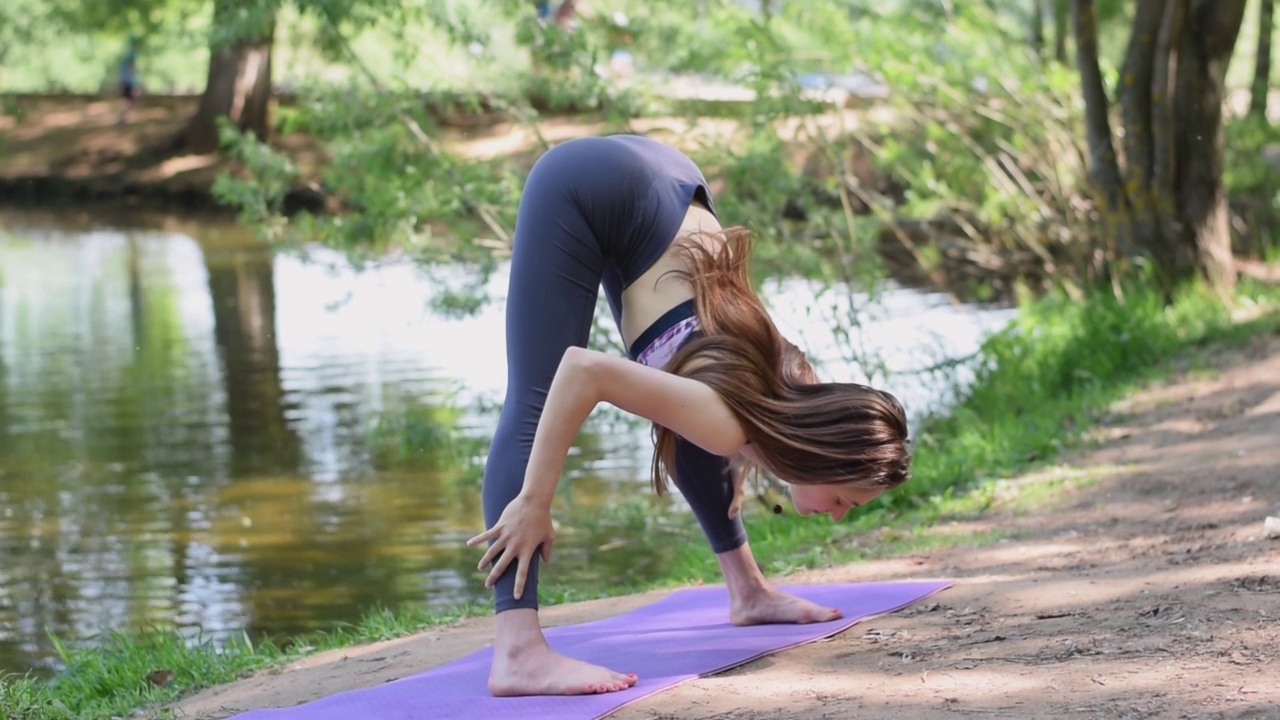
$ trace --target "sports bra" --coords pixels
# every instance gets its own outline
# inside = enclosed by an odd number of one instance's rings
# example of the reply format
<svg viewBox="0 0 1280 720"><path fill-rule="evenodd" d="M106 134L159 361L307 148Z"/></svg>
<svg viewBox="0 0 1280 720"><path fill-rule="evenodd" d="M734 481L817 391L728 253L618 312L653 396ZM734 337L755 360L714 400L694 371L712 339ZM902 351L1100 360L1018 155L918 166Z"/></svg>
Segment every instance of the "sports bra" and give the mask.
<svg viewBox="0 0 1280 720"><path fill-rule="evenodd" d="M688 300L674 307L665 313L640 335L629 349L630 356L636 361L653 368L664 369L682 346L700 329L694 300Z"/></svg>

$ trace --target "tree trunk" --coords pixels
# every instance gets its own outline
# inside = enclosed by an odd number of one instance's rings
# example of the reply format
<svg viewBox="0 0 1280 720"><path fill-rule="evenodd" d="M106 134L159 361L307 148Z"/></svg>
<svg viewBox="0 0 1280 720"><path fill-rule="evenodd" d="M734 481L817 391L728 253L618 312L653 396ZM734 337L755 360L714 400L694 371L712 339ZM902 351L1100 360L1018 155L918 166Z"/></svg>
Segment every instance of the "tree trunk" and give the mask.
<svg viewBox="0 0 1280 720"><path fill-rule="evenodd" d="M1076 39L1077 59L1085 105L1086 136L1089 153L1089 171L1105 235L1125 254L1130 252L1128 208L1114 145L1109 115L1109 102L1105 90L1099 64L1098 53L1096 8L1093 0L1072 0L1072 13Z"/></svg>
<svg viewBox="0 0 1280 720"><path fill-rule="evenodd" d="M1177 167L1176 194L1182 223L1180 245L1185 249L1180 258L1194 257L1198 267L1215 287L1225 290L1234 284L1234 269L1231 248L1229 218L1222 178L1224 143L1222 120L1226 73L1243 18L1246 0L1182 0L1190 3L1179 46L1174 102ZM1180 275L1188 274L1181 262L1177 268Z"/></svg>
<svg viewBox="0 0 1280 720"><path fill-rule="evenodd" d="M1252 86L1250 112L1265 118L1267 114L1270 81L1272 36L1274 28L1274 0L1261 0L1259 12L1258 37L1254 76Z"/></svg>
<svg viewBox="0 0 1280 720"><path fill-rule="evenodd" d="M1157 257L1172 257L1176 254L1180 223L1176 209L1175 186L1177 167L1176 142L1177 128L1173 101L1176 90L1175 81L1178 63L1177 46L1185 24L1186 3L1181 0L1166 0L1154 50L1154 69L1150 91L1152 100L1152 141L1151 174L1152 194L1162 247L1152 248Z"/></svg>
<svg viewBox="0 0 1280 720"><path fill-rule="evenodd" d="M1069 17L1070 13L1069 0L1048 0L1052 3L1054 26L1054 56L1056 60L1064 65L1068 63L1067 41L1069 33Z"/></svg>
<svg viewBox="0 0 1280 720"><path fill-rule="evenodd" d="M189 122L182 134L185 150L194 153L214 152L219 146L218 119L225 117L238 129L252 133L261 139L267 139L269 126L269 106L271 98L271 61L274 27L270 22L258 36L212 47L206 86L195 115ZM238 7L233 0L217 0L214 13L214 27L221 27L220 19L231 15Z"/></svg>
<svg viewBox="0 0 1280 720"><path fill-rule="evenodd" d="M1156 193L1153 184L1153 119L1155 92L1153 87L1157 57L1156 53L1162 19L1170 3L1166 0L1140 0L1134 18L1133 29L1121 71L1118 98L1124 130L1122 143L1125 159L1124 188L1131 215L1131 238L1138 248L1149 250L1159 247L1161 238L1156 209Z"/></svg>
<svg viewBox="0 0 1280 720"><path fill-rule="evenodd" d="M1153 259L1166 289L1198 272L1220 290L1229 289L1234 280L1228 212L1223 185L1223 110L1226 72L1243 17L1246 0L1138 0L1117 94L1123 129L1123 167L1116 156L1106 97L1098 62L1096 9L1093 0L1073 0L1072 9L1083 94L1091 179L1099 208L1103 237L1124 255L1129 255L1131 243Z"/></svg>

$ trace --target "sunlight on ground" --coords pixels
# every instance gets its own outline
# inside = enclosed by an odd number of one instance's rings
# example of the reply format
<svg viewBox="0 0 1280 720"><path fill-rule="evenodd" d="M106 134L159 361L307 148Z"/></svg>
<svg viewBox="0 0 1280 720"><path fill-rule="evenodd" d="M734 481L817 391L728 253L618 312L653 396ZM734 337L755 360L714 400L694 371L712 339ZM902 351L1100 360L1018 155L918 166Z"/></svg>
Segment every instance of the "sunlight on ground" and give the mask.
<svg viewBox="0 0 1280 720"><path fill-rule="evenodd" d="M148 176L160 178L169 178L190 171L208 168L218 165L221 160L215 155L187 155L173 158L162 163L158 167L147 173Z"/></svg>

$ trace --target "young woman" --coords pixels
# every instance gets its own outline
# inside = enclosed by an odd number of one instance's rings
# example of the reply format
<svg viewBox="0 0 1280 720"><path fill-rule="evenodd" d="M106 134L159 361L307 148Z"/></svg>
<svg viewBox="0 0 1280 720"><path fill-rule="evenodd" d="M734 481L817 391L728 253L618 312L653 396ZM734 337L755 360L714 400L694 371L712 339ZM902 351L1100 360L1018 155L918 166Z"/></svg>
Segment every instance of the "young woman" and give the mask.
<svg viewBox="0 0 1280 720"><path fill-rule="evenodd" d="M484 474L483 499L487 529L467 544L491 543L479 562L496 597L496 641L489 686L496 695L573 694L616 691L635 684L637 677L556 654L546 643L537 614L538 558L549 562L554 536L549 508L570 445L593 408L603 401L652 421L655 427L654 486L662 494L669 475L694 511L720 565L730 597L729 619L736 624L823 622L839 617L839 612L786 594L769 585L753 558L739 514L746 468L760 466L791 486L792 503L800 514L826 514L838 522L848 511L907 479L909 471L907 427L902 407L892 395L858 384L819 382L800 350L782 338L750 285L747 270L749 239L743 228L721 228L703 173L689 158L669 146L636 135L573 139L545 152L529 173L517 216L506 313L508 388ZM601 284L632 359L585 350Z"/></svg>

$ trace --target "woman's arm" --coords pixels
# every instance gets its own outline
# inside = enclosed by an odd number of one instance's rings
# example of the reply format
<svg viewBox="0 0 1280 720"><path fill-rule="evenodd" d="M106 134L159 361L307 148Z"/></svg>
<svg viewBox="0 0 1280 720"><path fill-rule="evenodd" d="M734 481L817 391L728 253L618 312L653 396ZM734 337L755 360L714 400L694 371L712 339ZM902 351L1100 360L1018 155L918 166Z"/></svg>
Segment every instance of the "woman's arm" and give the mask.
<svg viewBox="0 0 1280 720"><path fill-rule="evenodd" d="M551 385L537 429L522 489L491 528L467 541L468 546L491 542L477 569L493 563L485 584L491 587L514 561L516 565L514 597L521 598L533 555L540 550L544 561L550 561L554 532L549 508L570 446L591 411L603 401L662 425L713 454L730 455L742 448L746 439L742 427L723 400L711 388L699 382L653 369L635 362L572 346L565 352ZM741 503L736 499L731 515Z"/></svg>
<svg viewBox="0 0 1280 720"><path fill-rule="evenodd" d="M725 402L708 385L621 358L572 346L565 353L553 379L537 430L521 494L549 508L570 446L591 411L602 401L667 428L710 453L726 456L736 453L746 442L745 432Z"/></svg>

